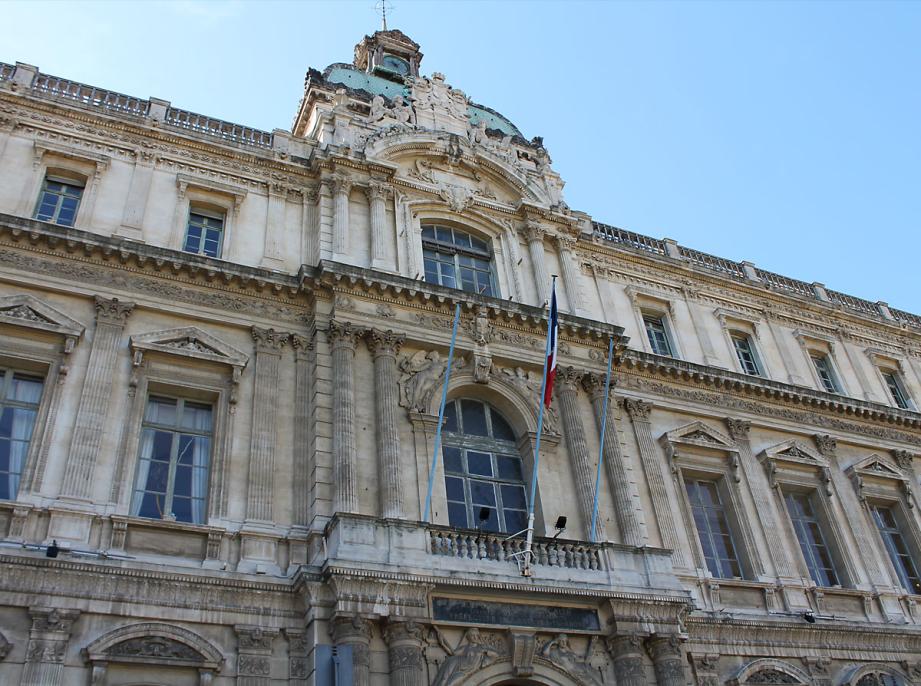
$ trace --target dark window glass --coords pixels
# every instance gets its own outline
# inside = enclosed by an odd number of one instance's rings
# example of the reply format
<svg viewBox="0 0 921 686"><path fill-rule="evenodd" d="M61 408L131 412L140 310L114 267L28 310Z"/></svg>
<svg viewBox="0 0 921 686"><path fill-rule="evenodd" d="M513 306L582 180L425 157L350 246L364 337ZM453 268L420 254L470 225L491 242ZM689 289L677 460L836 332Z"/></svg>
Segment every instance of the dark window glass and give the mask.
<svg viewBox="0 0 921 686"><path fill-rule="evenodd" d="M888 371L883 371L882 375L896 406L902 409L910 409L910 401L901 379L896 372Z"/></svg>
<svg viewBox="0 0 921 686"><path fill-rule="evenodd" d="M731 337L740 365L744 373L761 377L762 373L754 351L754 347L751 338L746 334L733 334Z"/></svg>
<svg viewBox="0 0 921 686"><path fill-rule="evenodd" d="M887 551L903 586L909 592L915 594L921 594L921 582L915 562L910 553L892 508L883 506L872 506L871 510Z"/></svg>
<svg viewBox="0 0 921 686"><path fill-rule="evenodd" d="M150 396L142 425L138 471L131 513L140 517L159 518L201 524L206 522L206 510L209 475L212 431L212 409L209 405L181 399Z"/></svg>
<svg viewBox="0 0 921 686"><path fill-rule="evenodd" d="M422 226L422 232L425 282L438 284L452 288L459 288L468 292L492 296L496 294L491 267L492 257L488 244L461 230L445 226Z"/></svg>
<svg viewBox="0 0 921 686"><path fill-rule="evenodd" d="M0 499L12 500L16 498L22 473L32 437L43 385L41 378L9 370L0 369Z"/></svg>
<svg viewBox="0 0 921 686"><path fill-rule="evenodd" d="M741 577L741 572L717 482L685 479L685 484L700 542L708 568L715 578L730 578Z"/></svg>
<svg viewBox="0 0 921 686"><path fill-rule="evenodd" d="M460 423L455 420L450 431L446 423L443 435L443 453L449 521L452 526L462 528L477 528L488 531L516 533L524 529L527 518L527 502L521 460L517 453L514 435L508 422L493 408L479 400L464 399L453 401L446 406L445 417L456 417L460 414Z"/></svg>
<svg viewBox="0 0 921 686"><path fill-rule="evenodd" d="M210 216L194 212L190 212L183 251L217 258L221 256L224 219L220 217Z"/></svg>
<svg viewBox="0 0 921 686"><path fill-rule="evenodd" d="M824 390L830 393L840 393L841 391L839 383L827 355L813 355L812 360Z"/></svg>
<svg viewBox="0 0 921 686"><path fill-rule="evenodd" d="M643 319L648 339L653 353L665 356L674 356L671 344L668 336L664 318L659 316L651 315L644 315Z"/></svg>
<svg viewBox="0 0 921 686"><path fill-rule="evenodd" d="M810 495L802 493L788 493L784 496L789 515L811 577L820 586L834 586L840 583L817 517L814 510Z"/></svg>
<svg viewBox="0 0 921 686"><path fill-rule="evenodd" d="M38 220L56 223L63 226L73 226L76 214L84 187L78 181L62 179L49 176L44 181L34 216Z"/></svg>

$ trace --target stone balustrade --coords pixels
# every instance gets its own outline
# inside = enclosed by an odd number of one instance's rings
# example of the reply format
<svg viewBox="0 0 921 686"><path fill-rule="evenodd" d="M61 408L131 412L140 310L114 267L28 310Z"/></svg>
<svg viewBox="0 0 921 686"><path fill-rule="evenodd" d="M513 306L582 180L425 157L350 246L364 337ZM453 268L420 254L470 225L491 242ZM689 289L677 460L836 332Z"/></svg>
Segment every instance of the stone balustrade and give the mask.
<svg viewBox="0 0 921 686"><path fill-rule="evenodd" d="M431 554L466 559L481 559L514 562L522 557L525 547L525 540L521 538L509 538L504 534L429 527ZM574 541L562 541L551 539L535 539L532 548L534 555L533 563L537 565L585 570L602 570L602 555L600 546Z"/></svg>
<svg viewBox="0 0 921 686"><path fill-rule="evenodd" d="M140 116L146 116L150 104L147 100L57 77L51 75L38 73L32 85L33 91L56 98L70 100L92 107L115 111Z"/></svg>
<svg viewBox="0 0 921 686"><path fill-rule="evenodd" d="M169 125L202 134L219 138L229 142L271 148L273 143L271 133L191 112L170 106L167 112L165 121Z"/></svg>

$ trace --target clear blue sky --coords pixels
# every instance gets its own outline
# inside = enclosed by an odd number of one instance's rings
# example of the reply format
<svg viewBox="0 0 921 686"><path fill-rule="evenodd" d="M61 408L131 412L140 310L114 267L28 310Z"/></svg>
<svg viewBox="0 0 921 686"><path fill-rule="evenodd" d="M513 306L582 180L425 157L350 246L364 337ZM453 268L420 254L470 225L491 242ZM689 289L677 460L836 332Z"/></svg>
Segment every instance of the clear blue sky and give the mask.
<svg viewBox="0 0 921 686"><path fill-rule="evenodd" d="M688 2L417 2L394 0L389 27L403 30L423 46L423 72L439 71L476 101L504 113L529 137L541 134L566 185L568 203L602 221L734 259L748 259L765 268L921 314L921 87L921 2ZM265 129L290 128L307 67L351 61L354 44L379 26L372 2L252 3L211 1L162 3L120 2L2 3L0 61L33 63L46 72L140 96L157 96L190 110Z"/></svg>

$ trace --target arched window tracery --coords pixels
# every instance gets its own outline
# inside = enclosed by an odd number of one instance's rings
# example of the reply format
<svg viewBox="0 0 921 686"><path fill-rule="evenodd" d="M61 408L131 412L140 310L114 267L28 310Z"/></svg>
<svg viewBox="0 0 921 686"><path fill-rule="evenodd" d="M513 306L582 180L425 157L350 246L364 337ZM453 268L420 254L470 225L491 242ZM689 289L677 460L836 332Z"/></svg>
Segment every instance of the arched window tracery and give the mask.
<svg viewBox="0 0 921 686"><path fill-rule="evenodd" d="M461 528L480 528L487 531L514 533L525 529L527 520L527 504L522 460L517 447L515 434L510 424L494 407L480 400L462 398L446 404L442 448L450 526Z"/></svg>
<svg viewBox="0 0 921 686"><path fill-rule="evenodd" d="M493 251L488 242L461 229L446 225L422 224L423 257L426 282L464 290L468 292L491 296L498 296L493 268Z"/></svg>

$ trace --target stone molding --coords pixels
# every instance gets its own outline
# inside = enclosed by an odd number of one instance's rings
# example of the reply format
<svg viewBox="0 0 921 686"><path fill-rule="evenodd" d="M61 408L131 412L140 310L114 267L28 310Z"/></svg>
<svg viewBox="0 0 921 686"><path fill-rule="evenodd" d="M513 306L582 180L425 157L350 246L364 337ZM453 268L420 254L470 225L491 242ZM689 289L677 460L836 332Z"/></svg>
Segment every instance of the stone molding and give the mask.
<svg viewBox="0 0 921 686"><path fill-rule="evenodd" d="M105 298L98 295L94 297L94 304L97 322L101 324L109 324L122 328L136 305L132 302L122 302L117 298Z"/></svg>
<svg viewBox="0 0 921 686"><path fill-rule="evenodd" d="M143 622L120 627L106 633L94 640L81 652L87 662L96 663L122 662L184 666L192 665L215 672L219 672L224 662L224 657L220 649L196 633L185 628L162 622Z"/></svg>
<svg viewBox="0 0 921 686"><path fill-rule="evenodd" d="M257 351L264 353L280 353L289 340L290 334L286 332L277 331L273 328L264 329L256 326L251 326L251 332Z"/></svg>

